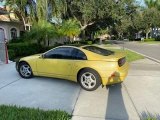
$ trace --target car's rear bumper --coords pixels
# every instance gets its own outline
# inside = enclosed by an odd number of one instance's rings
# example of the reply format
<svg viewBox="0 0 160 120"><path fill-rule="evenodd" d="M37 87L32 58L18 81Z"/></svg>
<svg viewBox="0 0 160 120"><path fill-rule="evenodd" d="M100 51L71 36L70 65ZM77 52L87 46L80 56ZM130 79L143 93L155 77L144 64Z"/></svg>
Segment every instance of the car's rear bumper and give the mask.
<svg viewBox="0 0 160 120"><path fill-rule="evenodd" d="M119 69L108 76L107 77L103 77L102 80L102 84L104 85L108 85L118 83L123 82L127 75L128 74L129 64L127 61L124 66L123 64L123 67L119 68Z"/></svg>

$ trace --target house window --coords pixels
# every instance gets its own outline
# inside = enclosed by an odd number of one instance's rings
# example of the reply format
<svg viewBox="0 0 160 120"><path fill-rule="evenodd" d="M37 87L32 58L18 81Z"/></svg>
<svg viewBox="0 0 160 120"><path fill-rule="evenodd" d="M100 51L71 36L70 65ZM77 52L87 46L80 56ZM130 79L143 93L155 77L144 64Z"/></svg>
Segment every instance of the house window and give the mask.
<svg viewBox="0 0 160 120"><path fill-rule="evenodd" d="M12 28L11 31L11 39L16 39L17 37L17 32L16 28Z"/></svg>

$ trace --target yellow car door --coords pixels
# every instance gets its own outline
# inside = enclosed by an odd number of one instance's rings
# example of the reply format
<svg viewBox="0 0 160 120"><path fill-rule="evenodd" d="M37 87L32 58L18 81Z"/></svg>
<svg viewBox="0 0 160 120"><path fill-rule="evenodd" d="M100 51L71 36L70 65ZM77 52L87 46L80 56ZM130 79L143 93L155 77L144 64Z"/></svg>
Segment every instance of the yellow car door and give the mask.
<svg viewBox="0 0 160 120"><path fill-rule="evenodd" d="M37 60L37 71L38 75L51 77L55 77L69 79L68 77L72 75L74 64L72 56L73 48L67 47L60 47L53 49L43 54L43 56Z"/></svg>

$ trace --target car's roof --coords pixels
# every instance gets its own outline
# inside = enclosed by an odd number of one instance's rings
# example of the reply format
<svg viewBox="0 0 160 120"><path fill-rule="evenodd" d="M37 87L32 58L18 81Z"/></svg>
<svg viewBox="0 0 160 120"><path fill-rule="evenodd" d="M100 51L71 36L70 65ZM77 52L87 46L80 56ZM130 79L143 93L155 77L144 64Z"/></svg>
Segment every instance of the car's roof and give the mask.
<svg viewBox="0 0 160 120"><path fill-rule="evenodd" d="M87 45L78 46L66 45L62 45L60 46L54 47L56 48L63 47L67 47L74 48L82 50L83 49L84 51L83 47ZM54 49L54 48L53 47L53 49Z"/></svg>

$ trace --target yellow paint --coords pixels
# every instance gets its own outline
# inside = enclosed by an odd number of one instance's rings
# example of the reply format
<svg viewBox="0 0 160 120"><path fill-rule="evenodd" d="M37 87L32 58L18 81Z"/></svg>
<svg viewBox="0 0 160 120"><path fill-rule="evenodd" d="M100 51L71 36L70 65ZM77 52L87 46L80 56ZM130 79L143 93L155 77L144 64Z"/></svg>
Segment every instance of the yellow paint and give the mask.
<svg viewBox="0 0 160 120"><path fill-rule="evenodd" d="M31 67L34 75L37 76L42 76L60 78L70 80L77 82L77 75L80 70L84 68L91 68L97 71L101 77L102 83L102 85L106 85L111 84L118 83L123 81L127 75L129 66L128 62L127 62L121 67L118 66L118 62L117 62L120 58L125 57L125 53L115 52L115 54L107 56L103 56L86 50L82 48L80 48L74 47L78 49L79 49L85 53L87 57L88 60L78 60L58 59L51 59L43 58L42 59L41 54L22 58L20 61L26 61ZM71 47L69 46L64 46L67 47ZM112 76L110 75L115 74Z"/></svg>

